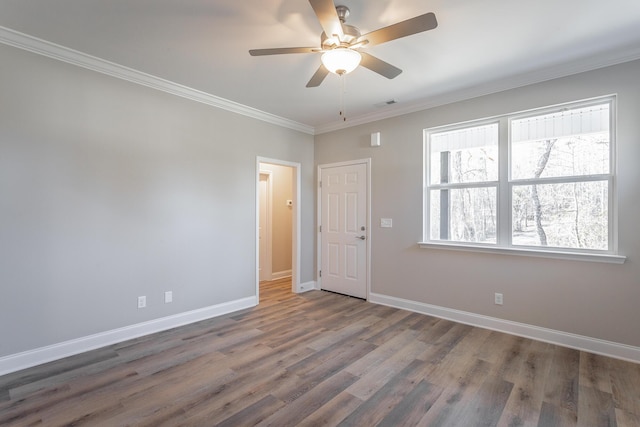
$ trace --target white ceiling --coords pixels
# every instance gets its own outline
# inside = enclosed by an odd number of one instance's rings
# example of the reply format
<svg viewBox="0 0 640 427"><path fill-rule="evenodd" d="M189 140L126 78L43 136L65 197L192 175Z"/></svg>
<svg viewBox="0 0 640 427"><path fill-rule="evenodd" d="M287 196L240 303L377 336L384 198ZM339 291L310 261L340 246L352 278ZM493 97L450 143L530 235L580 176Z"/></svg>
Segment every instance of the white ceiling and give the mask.
<svg viewBox="0 0 640 427"><path fill-rule="evenodd" d="M307 0L0 0L0 26L72 49L305 125L320 132L430 106L634 59L640 58L640 0L622 0L337 0L352 10L347 23L356 26L364 33L428 12L435 12L439 25L436 29L369 48L368 52L402 69L403 73L391 81L361 67L347 76L345 99L348 121L345 125L339 117L340 97L339 77L330 74L319 88L304 87L321 62L318 54L303 54L251 57L247 50L255 48L318 46L321 28ZM392 106L379 106L392 98L399 102Z"/></svg>

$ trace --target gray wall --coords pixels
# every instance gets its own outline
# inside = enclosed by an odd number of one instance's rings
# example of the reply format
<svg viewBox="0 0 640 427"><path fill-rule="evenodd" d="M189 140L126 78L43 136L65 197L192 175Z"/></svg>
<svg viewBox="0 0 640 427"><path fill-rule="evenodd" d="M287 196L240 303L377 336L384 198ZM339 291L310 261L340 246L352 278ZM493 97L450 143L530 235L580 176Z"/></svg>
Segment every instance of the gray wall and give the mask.
<svg viewBox="0 0 640 427"><path fill-rule="evenodd" d="M314 279L314 173L312 136L177 97L0 44L0 357L145 321L255 295L256 156L301 163L302 187L301 283ZM147 295L148 307L142 311L136 308L137 295ZM165 290L175 293L172 305L161 302Z"/></svg>
<svg viewBox="0 0 640 427"><path fill-rule="evenodd" d="M302 191L301 282L314 280L315 246L315 164L372 157L372 292L618 342L639 347L640 256L640 194L638 190L640 150L640 61L625 64L317 136L313 137L5 46L0 44L0 310L0 357L174 314L255 295L255 156L302 163ZM430 127L613 93L618 93L618 177L620 253L629 257L624 265L605 264L417 248L422 232L422 129ZM369 148L370 132L382 131L382 148ZM393 229L378 228L380 217L394 218ZM493 292L504 292L505 306L493 306ZM149 308L137 310L136 296L147 295ZM164 290L174 291L173 304L161 303Z"/></svg>
<svg viewBox="0 0 640 427"><path fill-rule="evenodd" d="M640 173L640 60L461 102L317 136L315 140L315 162L319 164L372 157L372 292L386 295L635 346L640 346L640 308L640 220L640 193L638 186ZM417 242L422 241L422 135L425 128L492 116L614 93L618 93L617 147L618 151L619 253L628 257L622 265L419 248ZM370 133L381 131L382 147L370 148ZM393 218L393 228L379 228L380 217ZM504 306L493 305L493 292L503 292Z"/></svg>

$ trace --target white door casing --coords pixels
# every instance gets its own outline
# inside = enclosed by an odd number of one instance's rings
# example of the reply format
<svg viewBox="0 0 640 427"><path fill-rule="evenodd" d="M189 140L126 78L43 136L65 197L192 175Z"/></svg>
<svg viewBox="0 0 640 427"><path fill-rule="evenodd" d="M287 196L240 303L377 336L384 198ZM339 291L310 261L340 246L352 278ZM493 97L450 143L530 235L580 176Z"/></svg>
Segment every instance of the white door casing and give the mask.
<svg viewBox="0 0 640 427"><path fill-rule="evenodd" d="M260 171L259 214L259 229L258 233L259 243L259 281L272 280L272 264L271 241L271 182L271 173L267 171Z"/></svg>
<svg viewBox="0 0 640 427"><path fill-rule="evenodd" d="M258 156L256 159L256 173L255 177L256 191L255 198L256 196L255 213L256 217L255 230L255 289L256 301L259 301L260 287L259 281L260 275L260 244L259 240L260 232L260 176L262 163L281 165L291 167L294 175L292 189L293 196L292 203L292 270L291 274L292 282L292 292L302 292L303 288L300 283L300 274L301 244L300 240L301 234L301 210L299 205L301 201L301 169L302 165L300 163Z"/></svg>
<svg viewBox="0 0 640 427"><path fill-rule="evenodd" d="M366 299L368 295L369 281L369 203L368 199L369 161L366 161L319 166L320 188L320 260L320 281L322 289Z"/></svg>

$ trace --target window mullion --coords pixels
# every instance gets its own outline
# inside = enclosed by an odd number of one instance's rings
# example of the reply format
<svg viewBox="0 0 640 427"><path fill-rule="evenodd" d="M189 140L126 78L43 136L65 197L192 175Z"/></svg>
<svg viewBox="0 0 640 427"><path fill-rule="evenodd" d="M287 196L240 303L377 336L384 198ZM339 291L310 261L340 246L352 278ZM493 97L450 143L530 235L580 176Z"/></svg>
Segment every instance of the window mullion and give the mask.
<svg viewBox="0 0 640 427"><path fill-rule="evenodd" d="M498 181L488 181L484 182L475 182L463 183L441 184L436 184L428 186L431 190L461 189L472 188L498 187L499 183Z"/></svg>
<svg viewBox="0 0 640 427"><path fill-rule="evenodd" d="M542 178L534 179L536 178L514 180L510 183L515 186L520 185L552 184L572 183L583 182L608 181L611 177L611 174L599 174L597 175L569 176L546 178Z"/></svg>
<svg viewBox="0 0 640 427"><path fill-rule="evenodd" d="M510 173L509 138L509 128L507 118L500 119L499 132L499 172L497 209L498 209L497 219L498 223L497 232L497 244L500 246L511 246L511 196Z"/></svg>
<svg viewBox="0 0 640 427"><path fill-rule="evenodd" d="M615 253L618 253L618 226L617 183L617 149L616 114L617 107L613 99L609 101L610 113L609 119L610 125L610 166L609 173L610 173L608 190L609 188L609 226L608 230L609 240L609 250Z"/></svg>

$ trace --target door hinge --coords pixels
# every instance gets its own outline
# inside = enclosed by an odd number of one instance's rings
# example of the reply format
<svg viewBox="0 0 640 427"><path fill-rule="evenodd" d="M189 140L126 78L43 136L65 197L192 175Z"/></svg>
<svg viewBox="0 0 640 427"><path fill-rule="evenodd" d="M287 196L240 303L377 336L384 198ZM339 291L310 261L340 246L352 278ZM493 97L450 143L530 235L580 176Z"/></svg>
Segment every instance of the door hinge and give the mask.
<svg viewBox="0 0 640 427"><path fill-rule="evenodd" d="M323 271L319 270L319 275L320 279L322 276L322 272Z"/></svg>
<svg viewBox="0 0 640 427"><path fill-rule="evenodd" d="M322 185L322 181L319 181L319 186L321 189Z"/></svg>
<svg viewBox="0 0 640 427"><path fill-rule="evenodd" d="M321 234L322 230L322 225L320 225L319 227L319 231Z"/></svg>

